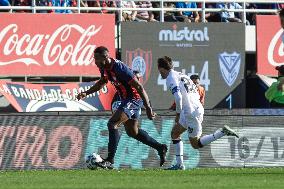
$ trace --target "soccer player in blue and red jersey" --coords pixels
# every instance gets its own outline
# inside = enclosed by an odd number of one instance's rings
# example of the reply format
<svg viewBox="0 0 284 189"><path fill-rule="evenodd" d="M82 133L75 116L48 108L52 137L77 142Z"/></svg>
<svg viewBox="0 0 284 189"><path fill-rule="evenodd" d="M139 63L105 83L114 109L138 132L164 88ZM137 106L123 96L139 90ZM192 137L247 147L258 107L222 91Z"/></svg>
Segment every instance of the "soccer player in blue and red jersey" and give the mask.
<svg viewBox="0 0 284 189"><path fill-rule="evenodd" d="M158 142L145 131L139 128L138 125L139 113L143 104L146 110L147 116L150 120L154 119L156 114L152 110L148 96L141 83L139 82L131 69L121 61L114 59L109 56L109 52L106 47L100 46L95 49L94 54L95 63L100 70L101 74L100 80L88 90L77 95L77 99L79 100L99 90L109 81L114 85L120 96L121 100L121 104L109 120L107 125L109 133L108 156L103 162L97 164L102 168L109 169L113 169L114 157L118 145L119 139L118 125L119 127L122 123L125 127L126 133L131 137L157 150L160 157L160 167L164 164L167 151L167 146Z"/></svg>

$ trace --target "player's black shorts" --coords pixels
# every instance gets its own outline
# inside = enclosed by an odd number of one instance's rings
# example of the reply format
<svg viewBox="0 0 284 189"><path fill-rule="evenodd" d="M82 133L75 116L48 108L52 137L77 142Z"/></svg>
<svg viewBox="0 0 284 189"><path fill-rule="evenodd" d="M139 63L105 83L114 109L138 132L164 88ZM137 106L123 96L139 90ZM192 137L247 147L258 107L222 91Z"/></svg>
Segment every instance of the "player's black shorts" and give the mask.
<svg viewBox="0 0 284 189"><path fill-rule="evenodd" d="M120 106L119 104L118 110L120 110L124 112L128 117L130 119L135 119L133 120L139 119L139 118L141 114L141 109L143 105L143 100L141 99L124 99L126 100L122 100Z"/></svg>

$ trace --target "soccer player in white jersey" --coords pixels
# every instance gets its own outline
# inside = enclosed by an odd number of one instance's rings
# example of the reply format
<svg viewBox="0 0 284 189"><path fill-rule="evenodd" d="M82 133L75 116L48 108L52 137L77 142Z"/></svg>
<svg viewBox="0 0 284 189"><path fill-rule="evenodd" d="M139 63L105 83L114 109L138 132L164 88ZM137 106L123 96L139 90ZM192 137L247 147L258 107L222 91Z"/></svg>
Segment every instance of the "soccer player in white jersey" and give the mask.
<svg viewBox="0 0 284 189"><path fill-rule="evenodd" d="M174 146L176 154L176 160L177 164L167 169L170 170L184 170L185 168L183 162L183 143L181 140L181 134L187 130L191 146L195 149L201 148L222 137L226 135L238 137L236 133L226 125L221 129L219 129L212 134L202 136L202 123L203 119L204 109L200 101L200 97L196 86L188 76L181 73L173 70L173 66L171 58L165 56L158 59L158 69L163 79L166 79L166 84L169 89L174 96L176 105L176 111L175 124L171 132L171 136Z"/></svg>

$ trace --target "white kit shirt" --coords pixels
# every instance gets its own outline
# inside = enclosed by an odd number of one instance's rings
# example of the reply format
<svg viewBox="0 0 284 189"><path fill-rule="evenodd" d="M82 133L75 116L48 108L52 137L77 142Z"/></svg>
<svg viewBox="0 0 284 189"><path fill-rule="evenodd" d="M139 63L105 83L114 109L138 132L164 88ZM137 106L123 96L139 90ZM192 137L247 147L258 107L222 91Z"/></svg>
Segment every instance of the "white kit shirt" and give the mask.
<svg viewBox="0 0 284 189"><path fill-rule="evenodd" d="M190 78L190 77L177 71L171 70L169 74L166 79L166 84L175 98L176 104L176 112L178 113L182 113L193 116L193 117L203 115L204 113L204 109L200 101L200 96L198 92L197 87Z"/></svg>

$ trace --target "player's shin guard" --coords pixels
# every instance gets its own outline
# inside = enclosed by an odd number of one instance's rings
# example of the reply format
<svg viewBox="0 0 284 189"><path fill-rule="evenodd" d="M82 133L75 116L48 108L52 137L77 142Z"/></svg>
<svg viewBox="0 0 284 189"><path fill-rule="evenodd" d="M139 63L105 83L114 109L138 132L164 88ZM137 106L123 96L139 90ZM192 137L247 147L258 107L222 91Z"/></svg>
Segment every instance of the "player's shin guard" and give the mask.
<svg viewBox="0 0 284 189"><path fill-rule="evenodd" d="M139 141L153 148L158 150L161 146L161 144L155 140L155 139L150 136L149 136L147 132L141 129L140 130L139 128L138 133L135 137L132 137Z"/></svg>
<svg viewBox="0 0 284 189"><path fill-rule="evenodd" d="M120 138L118 129L109 129L109 137L108 150L108 154L107 161L112 162L110 163L114 163L114 157L117 149L118 143Z"/></svg>
<svg viewBox="0 0 284 189"><path fill-rule="evenodd" d="M172 141L174 145L176 156L176 161L178 165L183 165L183 141L182 143L181 139L176 139L172 140Z"/></svg>
<svg viewBox="0 0 284 189"><path fill-rule="evenodd" d="M212 142L224 136L225 135L219 128L218 130L213 133L213 134L202 136L199 140L202 146L204 146L211 143Z"/></svg>

